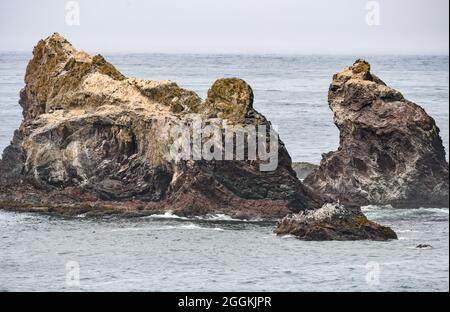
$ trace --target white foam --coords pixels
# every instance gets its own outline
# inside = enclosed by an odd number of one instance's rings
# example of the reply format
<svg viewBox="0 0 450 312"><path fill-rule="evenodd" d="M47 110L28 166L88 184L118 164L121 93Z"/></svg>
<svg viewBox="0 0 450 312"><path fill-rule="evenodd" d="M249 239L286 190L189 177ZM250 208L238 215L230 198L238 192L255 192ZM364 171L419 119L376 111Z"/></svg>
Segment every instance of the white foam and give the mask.
<svg viewBox="0 0 450 312"><path fill-rule="evenodd" d="M213 215L208 215L205 217L198 217L195 219L210 221L219 221L238 222L260 222L264 220L260 218L248 219L237 219L225 214L211 214Z"/></svg>
<svg viewBox="0 0 450 312"><path fill-rule="evenodd" d="M418 233L418 231L406 229L407 230L396 230L397 233Z"/></svg>
<svg viewBox="0 0 450 312"><path fill-rule="evenodd" d="M192 230L196 230L203 229L203 228L197 225L190 223L192 224L182 225L178 228Z"/></svg>
<svg viewBox="0 0 450 312"><path fill-rule="evenodd" d="M31 218L32 219L36 219L43 218L43 216L28 214L30 213L21 213L17 212L1 211L0 209L0 224L13 224L17 223L17 224L29 222Z"/></svg>
<svg viewBox="0 0 450 312"><path fill-rule="evenodd" d="M361 209L364 212L377 210L386 209L395 209L390 205L368 205L366 206L362 206Z"/></svg>
<svg viewBox="0 0 450 312"><path fill-rule="evenodd" d="M190 223L192 224L183 225L179 227L182 229L191 230L206 230L221 231L225 231L224 229L217 227L212 228L208 227L202 227L198 225L194 224Z"/></svg>
<svg viewBox="0 0 450 312"><path fill-rule="evenodd" d="M219 231L225 231L224 229L217 227L203 227L193 223L188 223L190 224L176 225L165 226L163 227L157 228L157 230L200 230Z"/></svg>
<svg viewBox="0 0 450 312"><path fill-rule="evenodd" d="M163 214L155 214L144 217L142 218L159 219L177 219L184 220L188 220L190 219L186 217L182 217L174 214L173 212L169 211Z"/></svg>
<svg viewBox="0 0 450 312"><path fill-rule="evenodd" d="M213 215L209 215L205 217L198 217L198 219L203 219L211 221L248 221L246 220L241 220L232 218L232 217L225 214L215 214Z"/></svg>
<svg viewBox="0 0 450 312"><path fill-rule="evenodd" d="M258 218L247 220L249 219L237 219L225 214L211 214L204 216L198 216L190 218L186 217L179 216L175 214L171 211L170 211L163 214L155 214L143 217L145 220L145 218L150 219L170 219L187 220L191 220L196 221L194 220L211 221L216 221L239 222L260 222L264 220Z"/></svg>

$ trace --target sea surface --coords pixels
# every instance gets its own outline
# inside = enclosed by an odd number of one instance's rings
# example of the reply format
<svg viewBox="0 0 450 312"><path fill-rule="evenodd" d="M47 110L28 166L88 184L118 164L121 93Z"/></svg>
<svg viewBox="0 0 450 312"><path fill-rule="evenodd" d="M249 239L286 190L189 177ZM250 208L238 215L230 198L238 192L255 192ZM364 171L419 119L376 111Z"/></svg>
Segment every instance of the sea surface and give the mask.
<svg viewBox="0 0 450 312"><path fill-rule="evenodd" d="M278 237L272 234L274 223L266 222L243 222L230 220L224 216L217 216L209 220L183 219L168 215L130 219L88 219L80 216L71 220L40 215L0 212L0 291L365 291L449 291L449 209L394 210L387 208L371 208L366 211L369 218L394 228L400 237L399 241L381 242L310 242L300 241L290 236ZM415 249L418 244L431 244L434 249Z"/></svg>
<svg viewBox="0 0 450 312"><path fill-rule="evenodd" d="M365 207L368 218L392 227L400 237L399 241L381 242L303 242L289 236L276 238L272 233L275 224L271 222L233 220L226 216L212 216L202 219L183 219L170 214L132 219L103 218L95 219L80 216L71 219L32 214L22 214L0 211L0 291L271 291L449 291L449 209L414 209L398 210L387 207ZM216 78L240 76L253 87L255 94L255 108L267 116L277 127L294 161L319 162L323 154L338 147L338 132L333 123L333 116L327 105L327 90L333 74L352 63L358 56L191 55L135 54L113 54L105 57L125 75L148 79L170 79L178 82L180 86L196 91L203 97ZM366 56L374 72L389 85L401 91L409 99L423 106L439 125L448 156L449 138L449 56ZM26 53L0 53L0 151L9 144L13 132L21 122L21 110L18 101L26 65L31 55ZM419 244L433 245L431 249L416 249Z"/></svg>

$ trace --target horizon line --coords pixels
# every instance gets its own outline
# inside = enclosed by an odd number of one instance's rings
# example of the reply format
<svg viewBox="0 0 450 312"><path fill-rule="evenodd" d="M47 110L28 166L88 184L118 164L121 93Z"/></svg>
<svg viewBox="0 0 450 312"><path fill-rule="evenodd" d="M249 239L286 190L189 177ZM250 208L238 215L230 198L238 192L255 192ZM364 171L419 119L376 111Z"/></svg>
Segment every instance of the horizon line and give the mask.
<svg viewBox="0 0 450 312"><path fill-rule="evenodd" d="M80 50L86 52L89 54L104 54L106 55L110 54L136 55L141 54L164 55L183 55L222 56L246 55L251 56L350 56L355 56L359 55L370 56L433 56L448 57L450 56L449 52L439 53L441 52L403 53L382 52L384 53L373 52L365 53L367 52L343 53L331 53L315 52L311 53L291 52L168 52L146 51L103 51L91 52L85 48ZM0 53L32 53L34 47L29 50L0 50Z"/></svg>

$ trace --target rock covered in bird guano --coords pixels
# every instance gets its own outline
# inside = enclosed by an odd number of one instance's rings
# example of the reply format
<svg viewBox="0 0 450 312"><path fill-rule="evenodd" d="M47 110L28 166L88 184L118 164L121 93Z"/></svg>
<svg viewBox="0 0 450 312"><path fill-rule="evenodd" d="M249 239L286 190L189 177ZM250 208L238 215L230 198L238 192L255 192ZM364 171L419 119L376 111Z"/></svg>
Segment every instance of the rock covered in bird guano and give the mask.
<svg viewBox="0 0 450 312"><path fill-rule="evenodd" d="M179 215L191 216L223 213L238 218L278 218L293 212L319 208L325 200L303 185L296 177L291 165L291 159L282 142L277 140L277 165L271 170L261 172L261 165L266 163L267 159L232 160L176 159L169 157L170 148L179 137L165 131L191 125L199 120L206 125L228 123L232 125L271 125L266 119L253 108L253 92L248 84L237 78L219 79L210 89L206 100L170 81L150 81L126 77L100 55L92 56L77 50L61 36L56 33L36 45L26 71L25 86L21 93L24 120L15 134L10 146L5 149L0 165L0 207L4 209L50 212L68 215L84 213L88 215L99 214L145 215L170 211Z"/></svg>
<svg viewBox="0 0 450 312"><path fill-rule="evenodd" d="M345 207L339 204L326 204L318 210L305 211L285 217L278 223L274 232L278 235L282 236L287 235L293 235L299 239L310 241L324 241L335 240L339 241L368 240L384 241L397 239L397 235L391 228L380 225L367 219L361 211L359 207Z"/></svg>
<svg viewBox="0 0 450 312"><path fill-rule="evenodd" d="M421 107L405 99L401 93L389 87L370 71L370 64L363 60L358 60L350 67L334 75L329 91L329 105L334 114L335 125L340 129L340 145L337 151L324 154L320 167L305 179L304 183L342 203L357 205L391 205L398 208L411 207L449 207L449 167L445 157L445 150L435 122Z"/></svg>

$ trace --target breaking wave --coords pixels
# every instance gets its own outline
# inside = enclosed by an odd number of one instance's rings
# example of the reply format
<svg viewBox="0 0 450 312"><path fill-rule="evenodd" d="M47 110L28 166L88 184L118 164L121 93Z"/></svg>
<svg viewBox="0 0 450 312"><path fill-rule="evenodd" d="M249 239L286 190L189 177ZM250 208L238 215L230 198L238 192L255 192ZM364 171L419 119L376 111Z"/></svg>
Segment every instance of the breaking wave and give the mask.
<svg viewBox="0 0 450 312"><path fill-rule="evenodd" d="M254 219L237 219L225 214L214 214L203 216L189 217L185 217L179 216L170 211L163 214L155 214L143 217L141 218L146 219L169 219L180 220L197 221L195 220L204 221L216 221L237 222L260 222L264 220L256 218Z"/></svg>

